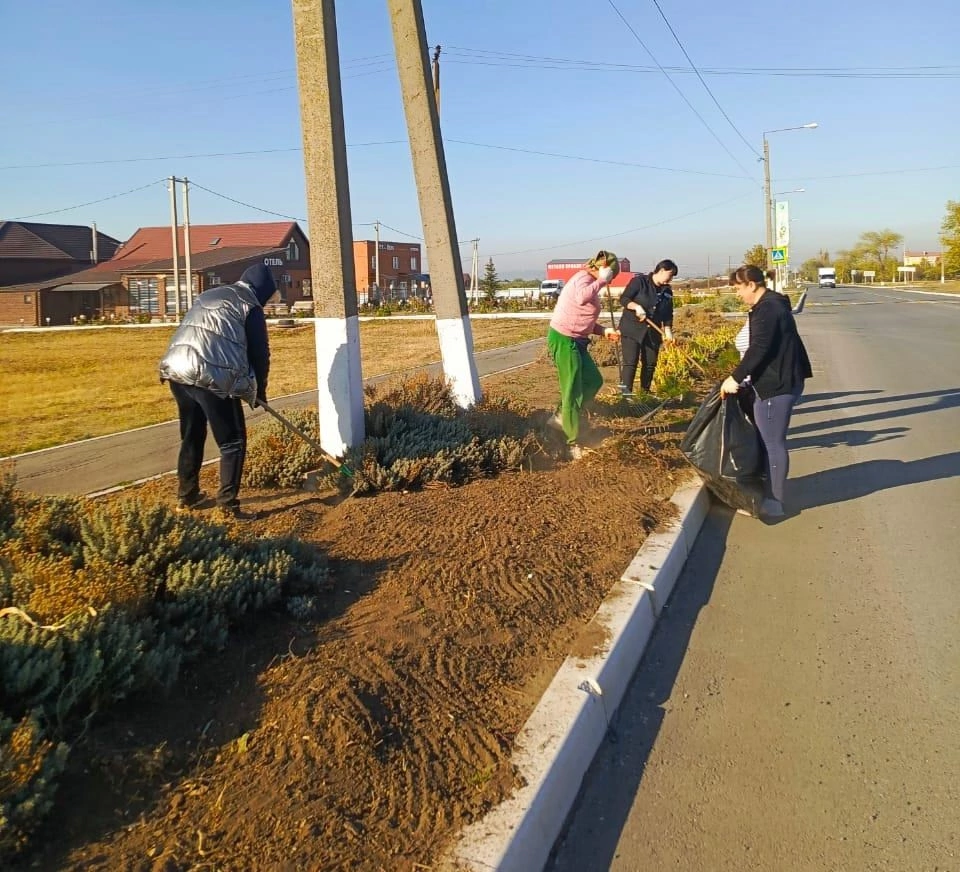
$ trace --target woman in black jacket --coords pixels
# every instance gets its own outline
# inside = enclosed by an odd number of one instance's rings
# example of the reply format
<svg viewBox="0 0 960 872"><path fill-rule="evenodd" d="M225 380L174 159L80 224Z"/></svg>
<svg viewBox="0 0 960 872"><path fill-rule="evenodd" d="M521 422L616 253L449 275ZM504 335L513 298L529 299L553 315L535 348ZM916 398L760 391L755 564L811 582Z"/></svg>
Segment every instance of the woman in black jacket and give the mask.
<svg viewBox="0 0 960 872"><path fill-rule="evenodd" d="M768 517L784 516L783 494L789 466L786 436L793 408L802 393L806 379L812 377L812 370L806 350L797 330L788 298L766 287L763 272L756 266L743 266L731 274L731 281L741 299L750 306L748 321L738 340L738 347L745 347L740 363L721 385L721 395L736 394L746 382L755 390L754 420L766 449L769 495L762 503L761 514Z"/></svg>
<svg viewBox="0 0 960 872"><path fill-rule="evenodd" d="M649 393L651 387L662 339L672 343L673 300L670 282L677 274L679 267L671 260L661 260L650 275L640 274L634 276L626 286L620 300L623 310L619 324L623 356L620 391L625 394L632 393L638 362L641 366L641 389Z"/></svg>

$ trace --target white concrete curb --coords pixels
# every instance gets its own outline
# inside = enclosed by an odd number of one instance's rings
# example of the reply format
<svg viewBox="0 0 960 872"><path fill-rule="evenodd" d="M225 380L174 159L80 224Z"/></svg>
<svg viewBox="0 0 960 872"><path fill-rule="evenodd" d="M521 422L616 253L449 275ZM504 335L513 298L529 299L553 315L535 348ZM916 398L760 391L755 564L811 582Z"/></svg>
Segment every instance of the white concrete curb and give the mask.
<svg viewBox="0 0 960 872"><path fill-rule="evenodd" d="M462 833L445 866L472 872L534 872L543 868L578 794L583 779L638 666L657 619L673 589L707 513L710 501L705 486L695 477L677 489L671 499L680 515L666 531L649 536L591 621L607 639L590 658L567 657L518 736L513 762L526 785Z"/></svg>

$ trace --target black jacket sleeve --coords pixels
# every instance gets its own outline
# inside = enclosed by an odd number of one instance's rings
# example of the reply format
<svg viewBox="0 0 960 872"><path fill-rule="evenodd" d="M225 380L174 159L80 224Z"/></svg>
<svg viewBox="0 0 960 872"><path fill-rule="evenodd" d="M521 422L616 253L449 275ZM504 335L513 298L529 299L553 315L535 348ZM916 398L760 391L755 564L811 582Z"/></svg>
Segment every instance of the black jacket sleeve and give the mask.
<svg viewBox="0 0 960 872"><path fill-rule="evenodd" d="M245 322L245 330L247 342L247 352L250 363L257 380L257 392L259 398L266 398L270 364L270 355L265 315L262 308L256 307L249 312Z"/></svg>
<svg viewBox="0 0 960 872"><path fill-rule="evenodd" d="M674 306L672 288L669 288L663 297L662 301L658 307L656 314L662 325L673 328Z"/></svg>
<svg viewBox="0 0 960 872"><path fill-rule="evenodd" d="M626 285L619 301L621 306L624 307L631 301L635 301L644 288L643 276L639 274L633 277ZM638 301L643 306L643 302Z"/></svg>

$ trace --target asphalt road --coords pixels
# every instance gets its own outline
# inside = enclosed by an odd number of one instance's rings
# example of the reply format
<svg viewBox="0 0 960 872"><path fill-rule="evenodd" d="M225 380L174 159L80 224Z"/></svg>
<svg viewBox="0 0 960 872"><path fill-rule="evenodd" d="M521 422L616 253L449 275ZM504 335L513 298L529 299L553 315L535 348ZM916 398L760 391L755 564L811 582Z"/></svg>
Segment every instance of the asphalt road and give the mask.
<svg viewBox="0 0 960 872"><path fill-rule="evenodd" d="M46 494L91 494L176 470L179 445L178 421L172 420L164 423L19 455L12 460L19 485L23 490ZM480 352L475 356L481 377L524 365L536 359L544 347L544 341L539 339L512 346ZM271 407L281 410L316 405L316 392L306 392L285 397L270 398ZM220 455L212 439L207 440L206 460L212 460ZM254 411L246 408L248 422L255 422L267 413L259 409ZM440 374L439 363L422 368L432 374ZM371 385L391 377L387 375L364 380ZM176 411L171 396L171 413Z"/></svg>
<svg viewBox="0 0 960 872"><path fill-rule="evenodd" d="M960 352L960 299L914 296L893 289L812 290L799 324L816 371L794 419L790 438L792 467L786 502L800 513L773 527L714 506L613 726L589 774L566 833L555 850L551 872L662 870L849 870L960 870Z"/></svg>

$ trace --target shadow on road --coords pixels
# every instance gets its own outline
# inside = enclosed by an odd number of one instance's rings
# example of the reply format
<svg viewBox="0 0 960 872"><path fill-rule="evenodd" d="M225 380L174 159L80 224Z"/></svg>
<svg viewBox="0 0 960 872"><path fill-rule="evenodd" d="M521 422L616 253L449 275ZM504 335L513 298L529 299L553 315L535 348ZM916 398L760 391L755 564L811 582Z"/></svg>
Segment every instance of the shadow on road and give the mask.
<svg viewBox="0 0 960 872"><path fill-rule="evenodd" d="M803 437L796 439L789 439L788 446L790 451L814 448L831 448L840 446L857 447L901 438L911 429L907 427L890 427L876 430L867 430L859 429L839 431L833 433Z"/></svg>
<svg viewBox="0 0 960 872"><path fill-rule="evenodd" d="M933 402L908 406L904 408L888 409L850 417L839 417L836 421L826 420L801 424L797 426L791 425L789 432L791 436L832 427L886 421L897 418L960 407L960 387L944 390L897 396L886 398L882 402L902 402L912 400L929 399ZM830 411L830 407L813 407L799 406L797 412L815 411L820 413ZM837 406L839 411L850 407ZM880 402L876 400L867 403Z"/></svg>
<svg viewBox="0 0 960 872"><path fill-rule="evenodd" d="M960 451L946 454L912 461L902 461L893 459L873 460L811 474L790 480L789 486L789 500L792 507L801 510L857 499L872 493L912 484L960 476Z"/></svg>
<svg viewBox="0 0 960 872"><path fill-rule="evenodd" d="M897 395L887 395L881 390L871 390L816 394L810 395L804 394L794 410L794 415L804 413L828 411L834 409L842 410L884 403L902 402L926 399L938 399L937 408L957 405L960 400L960 387ZM837 399L858 394L883 394L870 399L851 401L833 405L815 405L830 399Z"/></svg>
<svg viewBox="0 0 960 872"><path fill-rule="evenodd" d="M711 509L670 600L660 617L642 660L607 735L587 775L575 808L576 817L569 822L546 868L552 872L585 872L608 869L615 855L622 830L633 804L651 752L665 716L664 705L669 699L701 610L710 600L714 583L725 553L727 534L733 518L732 510L715 504Z"/></svg>

